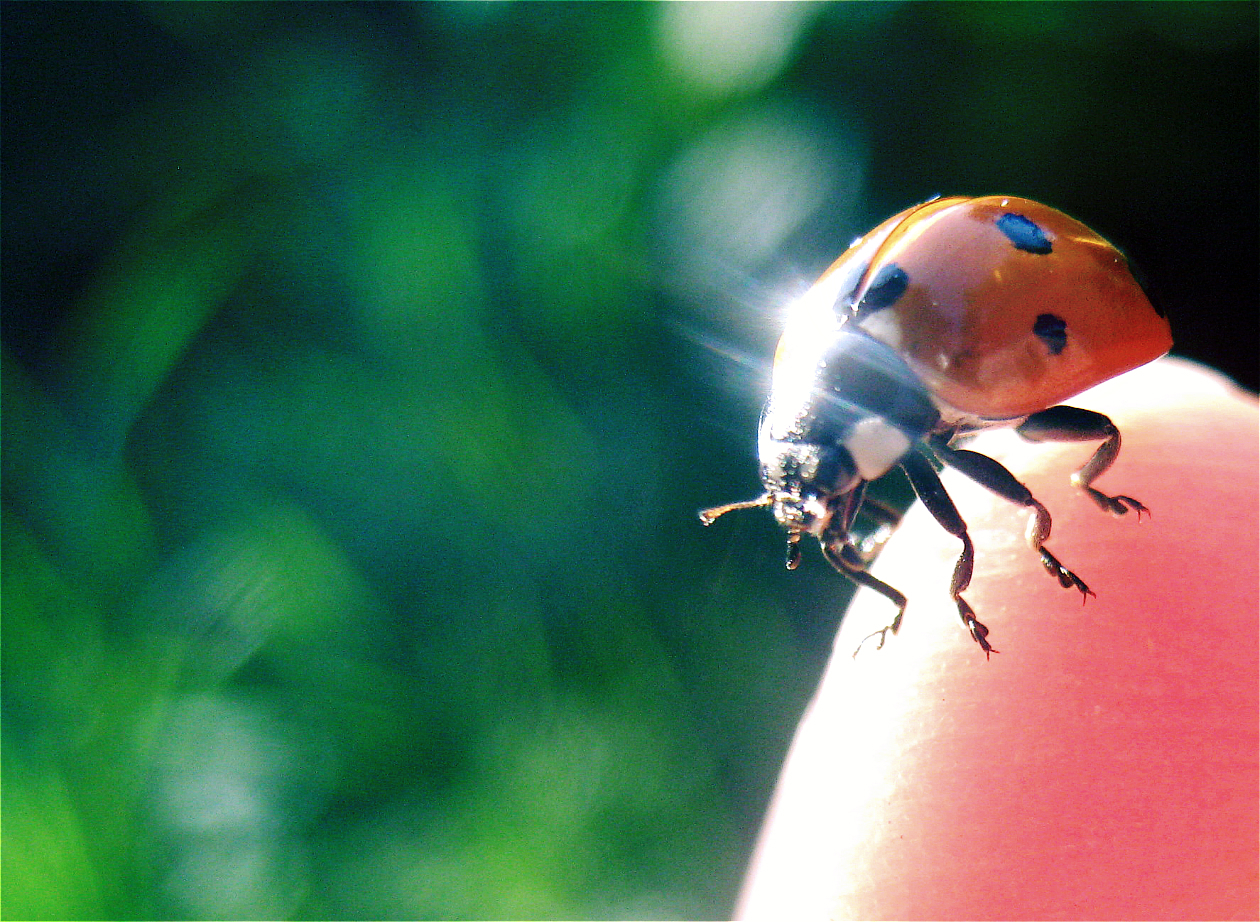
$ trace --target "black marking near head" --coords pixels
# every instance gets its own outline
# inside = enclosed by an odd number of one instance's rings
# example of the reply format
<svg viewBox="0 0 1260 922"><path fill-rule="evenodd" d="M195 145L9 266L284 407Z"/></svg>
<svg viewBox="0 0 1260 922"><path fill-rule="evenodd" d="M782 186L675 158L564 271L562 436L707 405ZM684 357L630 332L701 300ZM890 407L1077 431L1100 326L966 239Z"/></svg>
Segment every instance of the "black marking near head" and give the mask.
<svg viewBox="0 0 1260 922"><path fill-rule="evenodd" d="M995 222L997 227L1011 242L1017 249L1038 255L1046 255L1052 252L1052 243L1038 224L1023 216L1009 211L1001 216Z"/></svg>
<svg viewBox="0 0 1260 922"><path fill-rule="evenodd" d="M887 308L896 303L905 292L909 281L907 273L896 264L890 263L879 269L867 287L866 291L857 307L859 313L866 314Z"/></svg>
<svg viewBox="0 0 1260 922"><path fill-rule="evenodd" d="M1036 319L1033 328L1034 333L1047 347L1052 355L1056 356L1062 353L1067 344L1067 337L1066 322L1061 318L1052 314L1039 314Z"/></svg>

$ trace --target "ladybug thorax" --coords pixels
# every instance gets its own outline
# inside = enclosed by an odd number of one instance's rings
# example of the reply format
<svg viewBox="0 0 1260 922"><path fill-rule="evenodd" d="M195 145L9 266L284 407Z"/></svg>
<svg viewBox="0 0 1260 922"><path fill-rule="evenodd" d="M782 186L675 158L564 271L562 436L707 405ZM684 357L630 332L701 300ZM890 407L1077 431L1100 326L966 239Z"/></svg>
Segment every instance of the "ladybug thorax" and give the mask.
<svg viewBox="0 0 1260 922"><path fill-rule="evenodd" d="M762 481L774 502L776 516L788 529L810 531L823 527L833 498L852 492L860 483L881 477L919 440L934 429L940 416L924 386L896 351L840 318L831 302L813 292L794 307L776 352L771 389L758 434Z"/></svg>

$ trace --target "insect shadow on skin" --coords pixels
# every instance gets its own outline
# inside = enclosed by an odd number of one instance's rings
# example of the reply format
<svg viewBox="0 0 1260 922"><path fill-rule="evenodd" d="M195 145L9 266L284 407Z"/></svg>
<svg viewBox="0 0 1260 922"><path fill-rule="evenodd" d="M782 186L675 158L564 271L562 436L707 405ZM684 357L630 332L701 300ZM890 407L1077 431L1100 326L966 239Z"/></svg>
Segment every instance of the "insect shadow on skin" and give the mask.
<svg viewBox="0 0 1260 922"><path fill-rule="evenodd" d="M937 198L903 211L855 242L793 307L775 352L770 391L758 430L758 452L763 493L753 499L708 508L698 513L705 526L735 509L768 507L787 532L787 567L798 567L802 537L815 536L827 561L850 580L883 594L897 609L889 624L865 638L853 655L874 638L879 649L900 626L907 603L906 595L867 572L871 561L900 518L896 511L865 497L868 485L899 467L936 521L963 544L949 587L962 622L987 657L993 650L988 629L962 595L973 576L975 551L965 523L941 481L936 466L949 466L1030 513L1026 538L1046 570L1063 587L1093 597L1093 591L1046 546L1053 525L1050 513L1013 474L993 458L958 446L969 436L984 429L1011 428L1031 442L1101 441L1091 458L1070 477L1103 511L1117 515L1150 513L1133 496L1104 494L1092 484L1115 463L1122 437L1109 417L1059 402L1166 353L1172 345L1169 323L1148 297L1122 253L1083 224L1048 206L1011 196ZM853 528L860 512L877 522L875 535L860 539Z"/></svg>

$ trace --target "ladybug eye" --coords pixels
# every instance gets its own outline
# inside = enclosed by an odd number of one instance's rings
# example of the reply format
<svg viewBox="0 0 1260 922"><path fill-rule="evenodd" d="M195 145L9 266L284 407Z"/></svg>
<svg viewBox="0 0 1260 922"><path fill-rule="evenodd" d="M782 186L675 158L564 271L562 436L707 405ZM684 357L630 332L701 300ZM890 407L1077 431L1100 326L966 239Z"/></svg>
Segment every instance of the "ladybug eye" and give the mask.
<svg viewBox="0 0 1260 922"><path fill-rule="evenodd" d="M1056 356L1062 353L1067 343L1066 323L1064 319L1052 314L1041 314L1036 318L1033 328L1033 332L1047 347L1052 355Z"/></svg>
<svg viewBox="0 0 1260 922"><path fill-rule="evenodd" d="M1011 242L1018 249L1038 255L1046 255L1052 252L1052 243L1038 224L1023 216L1015 213L1005 213L996 220L996 226Z"/></svg>

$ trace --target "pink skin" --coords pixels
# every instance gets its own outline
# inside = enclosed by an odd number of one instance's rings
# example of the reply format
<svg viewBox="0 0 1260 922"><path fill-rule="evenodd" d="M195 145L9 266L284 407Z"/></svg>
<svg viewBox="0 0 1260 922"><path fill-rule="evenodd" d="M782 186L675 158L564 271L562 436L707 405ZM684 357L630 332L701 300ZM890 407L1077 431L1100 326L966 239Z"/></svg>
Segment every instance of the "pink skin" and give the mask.
<svg viewBox="0 0 1260 922"><path fill-rule="evenodd" d="M946 588L960 547L919 505L913 508L871 571L910 597L900 634L852 656L862 637L889 621L890 603L871 591L860 592L837 638L835 654L789 754L738 906L739 919L1258 918L1260 770L1260 643L1257 546L1257 400L1200 366L1165 358L1067 402L1109 414L1124 434L1119 460L1098 482L1101 489L1137 496L1153 515L1109 517L1067 480L1094 448L1093 443L1027 445L1009 432L986 433L970 446L1005 463L1053 514L1052 547L1098 594L1085 603L1048 577L1023 537L1026 514L950 470L943 475L977 546L975 576L965 596L988 627L997 653L988 662L961 624Z"/></svg>

